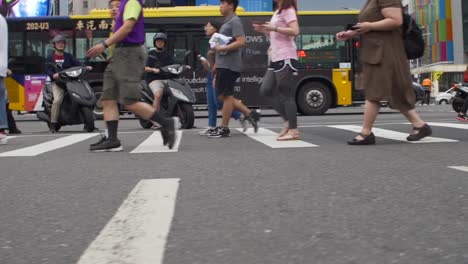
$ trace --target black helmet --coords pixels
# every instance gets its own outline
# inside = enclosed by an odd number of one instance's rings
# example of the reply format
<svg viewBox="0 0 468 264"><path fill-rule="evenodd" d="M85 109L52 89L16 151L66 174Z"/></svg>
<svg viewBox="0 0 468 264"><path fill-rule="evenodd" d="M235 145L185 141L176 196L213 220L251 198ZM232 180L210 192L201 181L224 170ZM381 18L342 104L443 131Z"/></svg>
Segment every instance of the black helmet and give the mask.
<svg viewBox="0 0 468 264"><path fill-rule="evenodd" d="M167 37L166 34L159 32L160 33L156 33L153 38L153 41L155 41L159 39L161 39L165 41L167 41Z"/></svg>
<svg viewBox="0 0 468 264"><path fill-rule="evenodd" d="M52 43L55 44L56 42L60 42L61 41L66 42L66 37L63 35L57 35L52 39Z"/></svg>

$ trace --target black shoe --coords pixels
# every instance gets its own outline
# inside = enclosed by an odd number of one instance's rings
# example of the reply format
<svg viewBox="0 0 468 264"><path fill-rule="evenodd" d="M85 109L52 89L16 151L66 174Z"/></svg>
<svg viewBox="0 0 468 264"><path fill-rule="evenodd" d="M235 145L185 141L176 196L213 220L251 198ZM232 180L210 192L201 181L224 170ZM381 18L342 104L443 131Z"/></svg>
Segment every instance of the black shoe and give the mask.
<svg viewBox="0 0 468 264"><path fill-rule="evenodd" d="M225 137L229 137L230 133L230 129L229 128L221 127L217 127L216 129L208 134L208 137L215 138Z"/></svg>
<svg viewBox="0 0 468 264"><path fill-rule="evenodd" d="M95 152L116 152L124 150L119 140L114 140L106 139L100 143L95 145L94 144L90 146L90 151Z"/></svg>
<svg viewBox="0 0 468 264"><path fill-rule="evenodd" d="M176 141L177 137L177 127L179 120L177 117L174 117L170 119L169 124L168 126L164 126L160 129L163 140L163 145L165 146L167 145L169 149L172 149Z"/></svg>
<svg viewBox="0 0 468 264"><path fill-rule="evenodd" d="M419 132L415 134L410 134L407 138L408 141L418 141L423 138L432 135L432 130L430 126L426 123L425 125L419 128L413 127L414 131L415 130Z"/></svg>
<svg viewBox="0 0 468 264"><path fill-rule="evenodd" d="M363 138L362 140L359 140L355 138L353 138L353 140L347 142L348 145L374 145L376 142L374 134L372 132L368 135L365 135L361 133L357 134Z"/></svg>
<svg viewBox="0 0 468 264"><path fill-rule="evenodd" d="M248 117L245 118L250 122L254 129L254 132L257 133L258 131L258 122L259 122L261 117L259 112L257 110L253 110ZM245 133L245 130L244 131Z"/></svg>
<svg viewBox="0 0 468 264"><path fill-rule="evenodd" d="M106 140L107 140L107 137L103 135L102 135L99 141L90 145L90 147L96 146L100 144Z"/></svg>
<svg viewBox="0 0 468 264"><path fill-rule="evenodd" d="M58 131L57 127L57 123L53 123L49 122L48 125L49 129L49 133L57 133Z"/></svg>
<svg viewBox="0 0 468 264"><path fill-rule="evenodd" d="M9 134L20 134L23 132L17 128L12 128L10 129L9 130Z"/></svg>

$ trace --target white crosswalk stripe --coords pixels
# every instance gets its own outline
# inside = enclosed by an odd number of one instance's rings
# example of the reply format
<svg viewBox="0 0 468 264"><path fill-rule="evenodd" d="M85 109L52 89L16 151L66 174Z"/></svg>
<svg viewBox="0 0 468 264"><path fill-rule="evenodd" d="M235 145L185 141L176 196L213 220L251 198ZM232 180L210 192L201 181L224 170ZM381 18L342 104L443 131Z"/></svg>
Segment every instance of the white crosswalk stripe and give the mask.
<svg viewBox="0 0 468 264"><path fill-rule="evenodd" d="M315 147L319 146L301 140L279 141L276 140L278 134L270 130L262 128L259 128L257 133L251 128L242 133L246 134L249 137L270 147L271 148L298 148ZM237 128L238 131L242 132L241 128Z"/></svg>
<svg viewBox="0 0 468 264"><path fill-rule="evenodd" d="M150 180L141 180L122 204L116 213L106 225L94 241L89 246L76 264L130 263L139 264L162 264L165 247L174 214L180 179L152 179Z"/></svg>
<svg viewBox="0 0 468 264"><path fill-rule="evenodd" d="M448 168L449 168L465 172L468 172L468 167L466 166L448 166Z"/></svg>
<svg viewBox="0 0 468 264"><path fill-rule="evenodd" d="M450 123L444 123L434 122L430 122L429 125L431 126L440 127L444 127L460 129L468 130L468 124Z"/></svg>
<svg viewBox="0 0 468 264"><path fill-rule="evenodd" d="M75 134L57 139L32 146L11 151L0 153L0 157L30 157L39 155L44 153L71 145L88 139L94 137L98 135L98 133L89 133L87 134Z"/></svg>
<svg viewBox="0 0 468 264"><path fill-rule="evenodd" d="M163 146L163 143L161 134L158 130L158 132L154 132L144 141L137 147L132 151L129 153L149 153L170 152L177 152L182 138L182 131L177 131L177 137L176 142L173 148L174 149L170 149L166 146Z"/></svg>
<svg viewBox="0 0 468 264"><path fill-rule="evenodd" d="M0 153L0 157L32 157L73 145L98 135L98 133L92 133L80 134L82 133L64 136L60 138L21 148ZM146 139L138 141L138 145L129 153L136 154L167 153L178 152L182 141L182 137L186 136L188 141L199 139L198 131L195 130L191 131L177 131L178 138L172 151L162 144L162 138L159 131L151 133ZM319 147L319 145L302 140L280 141L276 140L278 133L265 128L259 128L258 133L254 133L252 127L244 133L240 127L236 130L249 138L261 143L272 149L303 148ZM410 143L442 143L446 142L450 143L459 141L454 139L434 137L428 137L416 142L410 142L406 140L408 133L404 133L396 131L374 127L373 131L376 137L405 142ZM468 130L468 124L434 122L429 124L434 127L443 127L449 129L459 129ZM361 126L355 125L325 125L320 127L350 131L358 133L361 131ZM14 142L22 142L21 138L40 138L44 136L30 135L23 135L19 136L8 136L8 139L14 139ZM142 130L137 132L123 132L121 136L128 136L134 134L148 134ZM308 133L304 130L303 134ZM397 123L401 125L406 123ZM127 140L124 137L123 141Z"/></svg>
<svg viewBox="0 0 468 264"><path fill-rule="evenodd" d="M395 131L373 127L372 130L375 136L388 139L400 141L411 143L439 143L454 142L458 142L458 140L449 139L443 138L431 137L427 137L419 141L407 141L406 139L408 135L407 133L403 133ZM352 131L357 133L361 132L361 126L351 125L338 125L334 126L328 126L328 127Z"/></svg>

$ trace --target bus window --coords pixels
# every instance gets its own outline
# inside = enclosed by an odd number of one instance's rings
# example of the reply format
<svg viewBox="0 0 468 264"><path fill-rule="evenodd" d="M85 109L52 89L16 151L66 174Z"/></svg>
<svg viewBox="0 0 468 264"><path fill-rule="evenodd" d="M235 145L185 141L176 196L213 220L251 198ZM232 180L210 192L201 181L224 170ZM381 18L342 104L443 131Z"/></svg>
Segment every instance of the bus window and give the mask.
<svg viewBox="0 0 468 264"><path fill-rule="evenodd" d="M332 27L310 27L301 27L301 35L296 38L297 47L301 52L301 57L299 61L303 67L315 69L314 68L328 69L339 68L339 62L348 62L346 58L346 49L345 42L336 41L336 33L344 28L340 26Z"/></svg>
<svg viewBox="0 0 468 264"><path fill-rule="evenodd" d="M98 31L86 30L76 31L75 42L76 47L75 54L76 58L82 63L86 61L86 55L88 50L95 45L102 42L109 37L109 31ZM93 61L98 62L106 61L108 49L100 56L96 57Z"/></svg>
<svg viewBox="0 0 468 264"><path fill-rule="evenodd" d="M9 64L9 68L15 73L20 73L24 71L24 68L22 62L24 61L23 54L23 33L21 32L10 32L9 35L9 56L12 60L13 61Z"/></svg>

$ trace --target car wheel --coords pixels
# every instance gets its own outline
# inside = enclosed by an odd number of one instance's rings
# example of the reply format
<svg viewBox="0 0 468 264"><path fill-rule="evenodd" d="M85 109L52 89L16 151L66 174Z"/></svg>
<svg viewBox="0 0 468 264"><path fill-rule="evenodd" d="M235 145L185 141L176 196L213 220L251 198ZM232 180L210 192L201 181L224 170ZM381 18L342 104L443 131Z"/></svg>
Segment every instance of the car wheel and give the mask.
<svg viewBox="0 0 468 264"><path fill-rule="evenodd" d="M448 101L446 100L441 100L439 103L439 104L444 105L448 104Z"/></svg>

